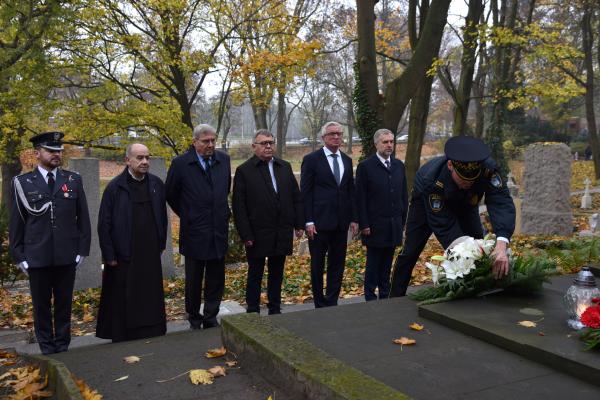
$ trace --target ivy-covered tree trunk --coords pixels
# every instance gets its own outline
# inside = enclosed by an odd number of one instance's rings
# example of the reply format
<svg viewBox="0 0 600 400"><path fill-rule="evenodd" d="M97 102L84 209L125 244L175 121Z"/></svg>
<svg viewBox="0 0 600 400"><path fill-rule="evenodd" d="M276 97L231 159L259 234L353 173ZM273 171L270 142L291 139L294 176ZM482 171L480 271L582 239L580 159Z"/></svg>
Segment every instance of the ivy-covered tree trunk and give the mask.
<svg viewBox="0 0 600 400"><path fill-rule="evenodd" d="M22 128L20 132L16 132L16 136L7 136L0 141L4 146L0 150L2 154L0 166L2 178L2 184L1 188L2 192L0 207L4 207L8 212L11 208L14 200L11 182L13 178L21 173L22 168L19 155L20 136L24 135L24 131ZM6 135L4 132L2 135Z"/></svg>
<svg viewBox="0 0 600 400"><path fill-rule="evenodd" d="M354 106L356 118L357 129L361 138L363 157L373 153L372 135L377 128L386 128L397 134L399 122L409 102L425 79L434 59L438 54L447 19L450 0L433 0L429 6L419 33L419 41L408 64L401 75L389 83L386 88L383 100L379 99L379 90L375 60L374 24L375 20L374 8L376 1L370 0L357 0L357 26L359 49L355 73L356 81L354 95ZM413 9L416 9L417 0L410 0ZM429 3L424 1L421 8Z"/></svg>
<svg viewBox="0 0 600 400"><path fill-rule="evenodd" d="M584 63L586 71L585 78L585 100L586 118L588 126L589 142L592 150L595 173L595 178L600 180L600 141L598 137L594 105L594 90L595 86L594 81L593 50L594 34L592 28L592 23L594 10L590 1L584 1L581 25L583 50L584 50Z"/></svg>
<svg viewBox="0 0 600 400"><path fill-rule="evenodd" d="M405 164L407 181L407 186L410 194L415 175L420 166L420 157L427 125L427 120L429 113L429 107L431 96L431 90L434 77L428 76L419 88L411 101L409 128L409 135L405 160Z"/></svg>

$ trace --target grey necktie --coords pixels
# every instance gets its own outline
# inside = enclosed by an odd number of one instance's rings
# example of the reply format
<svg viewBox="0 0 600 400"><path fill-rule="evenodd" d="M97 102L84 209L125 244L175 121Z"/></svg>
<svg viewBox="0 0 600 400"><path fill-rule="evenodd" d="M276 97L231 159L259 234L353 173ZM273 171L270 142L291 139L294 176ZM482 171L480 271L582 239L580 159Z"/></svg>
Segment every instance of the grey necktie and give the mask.
<svg viewBox="0 0 600 400"><path fill-rule="evenodd" d="M386 167L389 169L390 169L390 162L389 160L385 160L385 162L384 162Z"/></svg>
<svg viewBox="0 0 600 400"><path fill-rule="evenodd" d="M338 186L340 185L341 180L340 173L340 169L338 161L338 154L331 154L331 157L333 157L333 171L334 177Z"/></svg>
<svg viewBox="0 0 600 400"><path fill-rule="evenodd" d="M51 194L52 192L53 194L55 183L55 181L53 172L49 172L48 175L48 186Z"/></svg>

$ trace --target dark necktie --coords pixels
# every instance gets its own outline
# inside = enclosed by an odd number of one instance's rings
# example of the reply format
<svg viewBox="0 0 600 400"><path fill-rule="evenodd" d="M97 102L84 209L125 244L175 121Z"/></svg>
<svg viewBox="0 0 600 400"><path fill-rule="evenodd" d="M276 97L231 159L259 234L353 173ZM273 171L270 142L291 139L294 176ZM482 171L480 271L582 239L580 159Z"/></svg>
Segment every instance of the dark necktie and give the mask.
<svg viewBox="0 0 600 400"><path fill-rule="evenodd" d="M55 181L53 172L49 172L48 175L48 186L51 194L53 193L54 189Z"/></svg>
<svg viewBox="0 0 600 400"><path fill-rule="evenodd" d="M341 180L339 163L338 162L338 154L331 154L331 157L333 157L333 171L334 177L338 186L340 185Z"/></svg>
<svg viewBox="0 0 600 400"><path fill-rule="evenodd" d="M207 178L210 184L212 185L211 168L211 157L209 156L204 156L203 158L205 167L205 171L207 176Z"/></svg>
<svg viewBox="0 0 600 400"><path fill-rule="evenodd" d="M386 169L390 169L390 162L389 160L385 160L385 166L388 168Z"/></svg>

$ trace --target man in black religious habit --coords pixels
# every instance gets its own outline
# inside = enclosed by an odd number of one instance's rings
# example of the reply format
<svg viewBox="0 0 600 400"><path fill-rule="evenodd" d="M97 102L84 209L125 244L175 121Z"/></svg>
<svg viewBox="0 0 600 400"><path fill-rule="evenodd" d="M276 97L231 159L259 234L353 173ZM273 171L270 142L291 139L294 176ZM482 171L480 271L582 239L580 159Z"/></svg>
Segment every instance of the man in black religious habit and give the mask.
<svg viewBox="0 0 600 400"><path fill-rule="evenodd" d="M148 147L135 142L127 147L125 159L127 166L123 172L109 183L103 194L98 219L98 234L104 267L96 336L111 339L115 342L164 335L166 331L166 321L160 252L165 249L168 225L164 185L160 178L148 172L150 159Z"/></svg>

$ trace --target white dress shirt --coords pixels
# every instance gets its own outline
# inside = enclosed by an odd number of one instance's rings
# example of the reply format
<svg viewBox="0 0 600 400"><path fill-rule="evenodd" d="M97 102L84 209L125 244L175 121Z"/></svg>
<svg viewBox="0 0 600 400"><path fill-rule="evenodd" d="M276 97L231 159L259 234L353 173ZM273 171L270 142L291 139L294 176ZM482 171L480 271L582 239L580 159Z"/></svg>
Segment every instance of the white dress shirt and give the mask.
<svg viewBox="0 0 600 400"><path fill-rule="evenodd" d="M55 182L57 177L57 172L58 168L54 168L52 171L48 171L40 166L38 164L37 168L39 172L40 172L46 183L48 183L48 176L49 172L52 172L54 176Z"/></svg>
<svg viewBox="0 0 600 400"><path fill-rule="evenodd" d="M341 153L338 149L335 153L331 152L328 148L324 146L323 149L330 167L332 173L333 175L333 168L334 157L331 157L331 154L337 154L338 156L337 158L339 167L340 175L340 180L341 180L344 174L344 164L342 158Z"/></svg>

